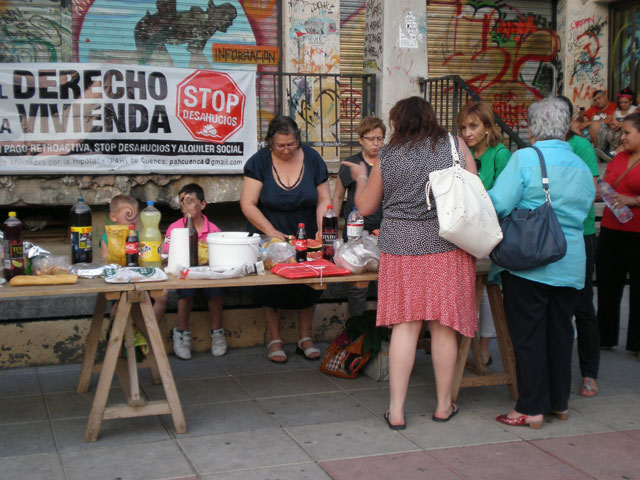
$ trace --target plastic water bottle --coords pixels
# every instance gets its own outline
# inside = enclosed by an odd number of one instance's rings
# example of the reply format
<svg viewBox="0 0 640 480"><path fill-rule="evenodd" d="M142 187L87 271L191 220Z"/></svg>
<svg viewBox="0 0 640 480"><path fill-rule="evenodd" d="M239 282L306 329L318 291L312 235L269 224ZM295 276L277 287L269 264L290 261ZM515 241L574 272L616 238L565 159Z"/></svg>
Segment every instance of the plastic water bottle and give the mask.
<svg viewBox="0 0 640 480"><path fill-rule="evenodd" d="M8 217L3 224L4 242L3 248L4 250L4 274L6 281L17 275L23 275L25 272L25 263L23 247L23 233L22 224L18 219L15 211L10 211Z"/></svg>
<svg viewBox="0 0 640 480"><path fill-rule="evenodd" d="M72 264L79 263L91 263L93 258L92 253L92 221L91 210L82 197L79 197L76 204L71 209L70 233L71 249L71 260Z"/></svg>
<svg viewBox="0 0 640 480"><path fill-rule="evenodd" d="M347 242L357 240L361 237L364 229L364 219L355 207L349 215L347 221Z"/></svg>
<svg viewBox="0 0 640 480"><path fill-rule="evenodd" d="M140 215L141 222L143 226L140 236L139 258L138 262L141 267L160 267L162 263L160 252L162 241L162 237L159 229L159 225L161 218L161 212L155 208L153 201L147 201L147 207L143 209Z"/></svg>
<svg viewBox="0 0 640 480"><path fill-rule="evenodd" d="M338 219L332 205L328 205L327 210L323 216L322 221L322 258L333 262L334 252L333 242L337 239L338 223Z"/></svg>
<svg viewBox="0 0 640 480"><path fill-rule="evenodd" d="M614 205L614 197L617 193L611 185L599 178L597 181L598 190L607 207L611 210L620 223L625 223L629 221L633 218L633 214L630 208L625 205L615 208Z"/></svg>

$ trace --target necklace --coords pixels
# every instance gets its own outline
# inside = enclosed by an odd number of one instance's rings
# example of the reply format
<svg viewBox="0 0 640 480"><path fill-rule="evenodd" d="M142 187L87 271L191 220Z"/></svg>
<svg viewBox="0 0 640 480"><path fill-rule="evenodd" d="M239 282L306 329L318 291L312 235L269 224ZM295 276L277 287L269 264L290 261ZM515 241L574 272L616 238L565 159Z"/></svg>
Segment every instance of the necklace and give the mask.
<svg viewBox="0 0 640 480"><path fill-rule="evenodd" d="M282 181L274 164L272 162L272 167L273 171L275 174L277 179L277 183L284 189L289 191L295 189L300 183L303 176L304 168L304 160L303 163L299 173L298 177L295 182L291 185L286 184Z"/></svg>

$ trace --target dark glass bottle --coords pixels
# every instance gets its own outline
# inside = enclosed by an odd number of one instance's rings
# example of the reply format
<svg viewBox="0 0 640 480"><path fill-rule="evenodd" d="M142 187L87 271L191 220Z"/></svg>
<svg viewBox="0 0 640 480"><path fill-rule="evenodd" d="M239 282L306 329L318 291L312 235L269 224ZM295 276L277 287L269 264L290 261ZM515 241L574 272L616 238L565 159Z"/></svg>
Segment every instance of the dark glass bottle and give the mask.
<svg viewBox="0 0 640 480"><path fill-rule="evenodd" d="M296 254L296 258L295 256L297 262L303 262L307 261L307 240L305 228L305 223L299 223L294 243Z"/></svg>
<svg viewBox="0 0 640 480"><path fill-rule="evenodd" d="M187 230L188 228L189 242L189 252L190 266L198 266L198 234L193 224L191 214L187 214L186 225Z"/></svg>
<svg viewBox="0 0 640 480"><path fill-rule="evenodd" d="M333 205L328 205L327 210L323 216L322 221L322 258L333 262L334 252L333 242L337 239L338 223L338 218L333 209Z"/></svg>
<svg viewBox="0 0 640 480"><path fill-rule="evenodd" d="M92 263L92 224L91 211L89 207L85 202L83 198L78 198L76 203L71 210L70 229L71 251L71 260L72 264L83 262L84 263Z"/></svg>
<svg viewBox="0 0 640 480"><path fill-rule="evenodd" d="M11 211L8 216L3 225L4 239L4 274L6 281L17 275L23 275L25 272L25 263L23 247L23 233L22 224L16 216L16 212Z"/></svg>
<svg viewBox="0 0 640 480"><path fill-rule="evenodd" d="M139 243L137 234L135 230L135 225L129 224L129 233L125 245L125 254L126 266L131 267L137 267L138 265Z"/></svg>

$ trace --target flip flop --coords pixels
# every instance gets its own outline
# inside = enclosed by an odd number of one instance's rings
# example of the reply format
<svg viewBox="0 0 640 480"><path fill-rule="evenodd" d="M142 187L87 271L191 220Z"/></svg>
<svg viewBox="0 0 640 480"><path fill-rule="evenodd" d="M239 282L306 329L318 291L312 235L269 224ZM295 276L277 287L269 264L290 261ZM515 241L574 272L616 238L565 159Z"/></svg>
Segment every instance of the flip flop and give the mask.
<svg viewBox="0 0 640 480"><path fill-rule="evenodd" d="M272 352L268 352L267 356L269 360L275 363L286 363L288 360L287 356L284 350L280 349ZM267 350L273 345L278 343L282 344L282 339L273 340L267 344ZM284 357L284 360L276 360L272 357Z"/></svg>
<svg viewBox="0 0 640 480"><path fill-rule="evenodd" d="M592 379L588 378L589 379L585 379L583 386L580 392L580 395L586 397L592 397L598 394L599 390L597 386Z"/></svg>
<svg viewBox="0 0 640 480"><path fill-rule="evenodd" d="M321 357L320 350L314 347L310 347L306 349L302 349L302 344L307 341L312 341L312 337L304 337L298 341L296 349L296 354L303 355L310 361L318 361ZM309 356L316 353L319 355L313 357Z"/></svg>
<svg viewBox="0 0 640 480"><path fill-rule="evenodd" d="M444 418L440 418L435 416L435 413L433 414L432 419L435 423L436 422L442 423L447 422L456 415L459 411L458 405L452 404L452 411L450 415L448 417Z"/></svg>
<svg viewBox="0 0 640 480"><path fill-rule="evenodd" d="M404 423L395 425L391 424L389 417L389 413L387 410L384 415L384 419L385 419L388 425L391 430L402 430L406 429L406 422Z"/></svg>

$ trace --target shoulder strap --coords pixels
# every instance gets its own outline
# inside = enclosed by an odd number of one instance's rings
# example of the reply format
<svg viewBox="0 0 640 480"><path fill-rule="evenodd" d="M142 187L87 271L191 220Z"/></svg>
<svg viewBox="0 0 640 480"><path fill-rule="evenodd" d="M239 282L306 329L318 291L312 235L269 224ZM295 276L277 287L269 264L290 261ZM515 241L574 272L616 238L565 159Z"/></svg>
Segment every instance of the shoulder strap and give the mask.
<svg viewBox="0 0 640 480"><path fill-rule="evenodd" d="M459 157L455 143L452 133L448 133L448 135L451 147L451 153L453 161L453 165L460 165L460 161Z"/></svg>
<svg viewBox="0 0 640 480"><path fill-rule="evenodd" d="M540 164L542 179L542 184L545 194L545 199L547 203L551 204L551 199L549 191L549 181L547 173L546 166L543 155L539 148L532 144L531 148L535 150L538 156Z"/></svg>
<svg viewBox="0 0 640 480"><path fill-rule="evenodd" d="M615 189L619 183L620 183L624 176L636 166L639 162L637 159L632 165L628 167L626 171L619 176L613 184L612 187Z"/></svg>

